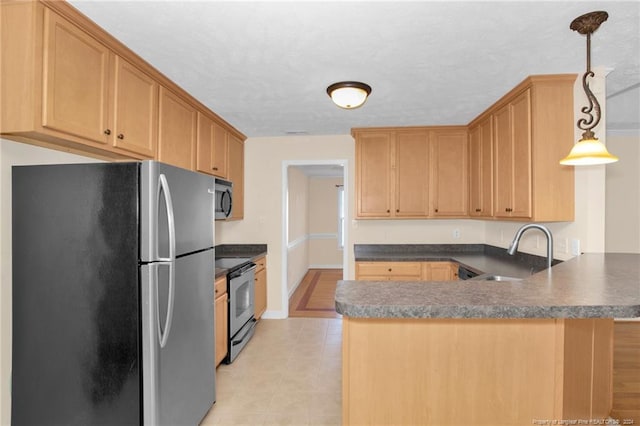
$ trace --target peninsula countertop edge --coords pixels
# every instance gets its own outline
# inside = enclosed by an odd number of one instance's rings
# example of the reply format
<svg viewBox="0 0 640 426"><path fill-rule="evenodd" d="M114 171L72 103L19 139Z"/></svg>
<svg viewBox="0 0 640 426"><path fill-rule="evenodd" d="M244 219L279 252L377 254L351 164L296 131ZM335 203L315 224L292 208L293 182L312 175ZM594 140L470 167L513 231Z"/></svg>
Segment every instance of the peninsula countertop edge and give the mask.
<svg viewBox="0 0 640 426"><path fill-rule="evenodd" d="M584 254L529 276L520 281L505 281L501 282L477 280L439 282L421 281L365 281L343 280L338 282L335 298L336 311L344 316L358 318L458 318L462 319L497 318L640 318L640 254L628 254L606 253L602 254Z"/></svg>

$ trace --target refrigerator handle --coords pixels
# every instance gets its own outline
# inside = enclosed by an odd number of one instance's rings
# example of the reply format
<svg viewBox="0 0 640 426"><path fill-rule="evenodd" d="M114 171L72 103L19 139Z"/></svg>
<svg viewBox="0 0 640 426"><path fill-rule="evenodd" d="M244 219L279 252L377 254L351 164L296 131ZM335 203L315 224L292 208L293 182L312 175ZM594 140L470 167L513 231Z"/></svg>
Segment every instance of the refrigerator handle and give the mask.
<svg viewBox="0 0 640 426"><path fill-rule="evenodd" d="M167 312L164 327L160 327L159 309L157 310L158 314L157 318L160 343L161 348L165 347L170 332L174 307L175 285L175 265L176 251L175 228L175 223L173 207L170 190L166 178L164 174L160 174L159 179L160 183L159 188L159 192L163 190L167 212L169 239L169 259L162 259L162 264L167 264L169 268L169 290Z"/></svg>

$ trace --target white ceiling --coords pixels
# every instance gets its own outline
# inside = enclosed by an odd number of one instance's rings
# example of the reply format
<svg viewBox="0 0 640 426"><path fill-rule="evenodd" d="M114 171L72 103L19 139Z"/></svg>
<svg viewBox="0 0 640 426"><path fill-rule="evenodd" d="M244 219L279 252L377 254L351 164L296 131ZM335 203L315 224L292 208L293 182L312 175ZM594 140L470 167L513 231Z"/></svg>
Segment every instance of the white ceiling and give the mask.
<svg viewBox="0 0 640 426"><path fill-rule="evenodd" d="M73 5L242 132L251 137L307 133L312 135L349 133L351 127L465 124L530 74L584 73L586 65L586 37L569 29L570 22L579 15L596 10L606 10L610 17L592 37L592 67L612 68L607 78L607 126L612 130L640 129L640 1L599 1L558 2L554 1L424 1L402 2L359 1L287 1L116 1L70 0ZM343 110L333 105L325 91L329 84L344 80L360 80L374 87L367 104L357 110Z"/></svg>

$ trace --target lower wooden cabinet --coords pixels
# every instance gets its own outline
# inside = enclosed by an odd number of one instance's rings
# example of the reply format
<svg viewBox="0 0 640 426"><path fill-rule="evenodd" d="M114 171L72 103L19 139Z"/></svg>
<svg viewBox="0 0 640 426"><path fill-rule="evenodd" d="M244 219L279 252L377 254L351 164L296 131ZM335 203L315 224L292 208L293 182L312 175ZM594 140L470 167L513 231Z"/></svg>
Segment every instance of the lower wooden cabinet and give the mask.
<svg viewBox="0 0 640 426"><path fill-rule="evenodd" d="M267 284L266 267L266 257L263 257L256 260L257 267L255 274L255 288L254 311L254 315L256 319L260 319L263 313L265 312L267 304L267 289L266 282Z"/></svg>
<svg viewBox="0 0 640 426"><path fill-rule="evenodd" d="M443 261L433 262L397 262L375 261L365 262L356 262L356 280L383 281L449 281L458 279L458 265L454 262Z"/></svg>
<svg viewBox="0 0 640 426"><path fill-rule="evenodd" d="M443 262L422 262L423 268L422 279L430 281L449 281L458 280L458 264L454 262L443 261Z"/></svg>
<svg viewBox="0 0 640 426"><path fill-rule="evenodd" d="M218 366L227 355L228 331L228 305L227 282L226 276L216 279L214 295L215 299L215 306L214 310L215 314L215 339L215 365Z"/></svg>

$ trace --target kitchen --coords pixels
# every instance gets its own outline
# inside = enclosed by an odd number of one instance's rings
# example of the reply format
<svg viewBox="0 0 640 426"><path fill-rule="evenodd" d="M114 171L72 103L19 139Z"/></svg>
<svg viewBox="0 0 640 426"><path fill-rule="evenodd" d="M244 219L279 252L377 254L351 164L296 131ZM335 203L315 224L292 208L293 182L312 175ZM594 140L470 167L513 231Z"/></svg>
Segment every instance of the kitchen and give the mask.
<svg viewBox="0 0 640 426"><path fill-rule="evenodd" d="M251 137L245 143L245 177L245 217L242 221L216 223L216 243L265 243L269 246L268 285L268 306L264 318L283 318L287 313L286 270L280 260L286 251L282 218L284 200L282 162L301 160L330 161L337 159L345 160L346 191L351 218L354 211L354 141L347 133L354 124L349 124L345 130L334 135L269 136ZM551 223L550 226L558 243L556 250L558 258L570 258L572 239L579 239L582 252L601 252L609 249L616 251L637 238L629 238L629 230L637 229L638 206L629 204L629 194L619 194L617 187L610 191L605 180L624 165L621 161L615 168L603 169L576 169L576 217L574 222ZM400 221L358 221L348 220L345 269L347 276L353 277L353 243L423 243L473 243L480 242L506 247L518 227L517 223L498 221L444 220ZM46 150L2 140L2 183L3 205L8 207L9 180L9 165L27 162L73 162L73 157L57 151ZM9 239L3 239L2 292L3 308L2 327L3 339L2 364L3 378L11 368L8 346L10 307L5 300L10 300L10 255ZM622 132L617 137L615 133L607 133L607 141L612 151L623 157L637 157L637 135L625 136ZM580 72L583 66L583 39L574 40L575 34L569 34L567 38L575 43L576 66L567 71ZM523 242L523 249L539 255L544 255L544 245L534 236ZM629 218L624 226L615 226L620 220L608 223L613 214L626 214ZM2 215L3 235L9 235L10 219L4 209ZM3 422L7 418L8 396L3 386ZM616 25L608 21L600 32L611 31ZM479 112L500 96L496 95L490 101L478 107ZM638 183L637 172L632 170L629 179ZM617 241L608 241L610 235L618 233ZM264 194L270 194L270 203L264 203ZM321 93L323 102L328 102L327 94ZM560 30L568 32L566 21ZM599 32L594 40L594 49L600 36ZM624 209L617 208L615 203L628 207ZM612 194L618 194L616 199L609 199ZM520 75L514 84L526 76ZM460 238L453 236L456 229Z"/></svg>

